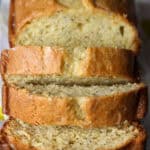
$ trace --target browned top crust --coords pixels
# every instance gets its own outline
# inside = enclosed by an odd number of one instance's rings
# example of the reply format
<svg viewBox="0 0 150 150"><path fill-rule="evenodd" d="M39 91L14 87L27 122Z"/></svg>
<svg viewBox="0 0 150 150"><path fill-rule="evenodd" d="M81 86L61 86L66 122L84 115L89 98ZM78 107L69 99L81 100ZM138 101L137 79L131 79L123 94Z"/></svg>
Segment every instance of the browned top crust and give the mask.
<svg viewBox="0 0 150 150"><path fill-rule="evenodd" d="M59 10L64 9L68 6L67 3L59 0L44 0L46 1L40 0L36 1L36 0L29 1L23 0L11 0L11 4L14 9L12 10L10 11L15 13L10 15L14 16L15 25L15 29L18 30L27 22L30 22L31 20L32 19L40 16L44 14L51 14ZM94 0L77 0L79 5L77 6L80 7L85 7L90 10L92 8L96 8L104 10L111 12L119 13L123 15L129 15L127 14L129 11L129 4L132 3L128 1L130 0L97 0L94 2ZM74 7L74 3L72 1L72 5L68 7ZM69 2L71 0L68 0L68 4ZM134 0L131 0L132 1Z"/></svg>
<svg viewBox="0 0 150 150"><path fill-rule="evenodd" d="M6 140L4 134L3 136L1 132L0 134L0 150L13 150L10 145Z"/></svg>
<svg viewBox="0 0 150 150"><path fill-rule="evenodd" d="M56 49L56 50L49 47L41 48L43 47L17 47L12 50L4 50L1 55L1 73L4 74L23 74L27 75L27 74L31 75L42 74L58 74L62 73L62 69L61 69L63 64L65 52Z"/></svg>
<svg viewBox="0 0 150 150"><path fill-rule="evenodd" d="M140 132L139 131L139 135L135 138L137 139L135 139L126 146L125 146L120 150L144 150L145 149L146 137L147 137L145 129L142 129L144 128L140 125L136 123L135 124L138 128Z"/></svg>
<svg viewBox="0 0 150 150"><path fill-rule="evenodd" d="M10 121L11 123L12 118L6 122L3 127L1 131L1 139L3 139L3 142L0 143L0 148L2 147L3 149L1 150L13 150L14 147L15 149L16 150L40 150L38 149L37 149L21 142L22 141L16 138L17 137L9 136L7 135L7 131L9 127ZM132 123L138 128L139 132L138 136L127 144L125 145L121 145L123 146L115 150L144 150L145 146L146 138L146 132L144 128L140 125L136 123ZM3 145L7 146L6 148L1 146L3 146ZM100 150L102 150L101 148Z"/></svg>
<svg viewBox="0 0 150 150"><path fill-rule="evenodd" d="M67 8L72 8L76 7L77 8L82 7L91 11L94 13L98 11L104 13L116 16L120 19L120 22L122 20L128 24L130 24L127 18L132 18L133 21L134 11L133 13L134 8L134 4L133 0L77 0L74 2L71 0L43 0L37 0L39 1L34 0L30 1L24 0L11 0L10 7L9 26L9 39L11 47L15 46L15 39L17 35L25 25L29 23L34 19L42 16L51 15L56 12L61 10L65 10ZM132 32L135 32L137 45L136 50L139 48L139 40L137 32L134 27Z"/></svg>
<svg viewBox="0 0 150 150"><path fill-rule="evenodd" d="M5 131L8 130L6 129L8 125L9 127L9 122L14 119L10 118L11 119L7 120L3 126L3 127L0 131L0 150L37 150L34 148L28 147L30 146L23 143L22 144L20 140L19 142L19 139L14 138L16 137L8 137ZM12 140L8 138L12 138L13 142L9 142Z"/></svg>
<svg viewBox="0 0 150 150"><path fill-rule="evenodd" d="M77 60L76 54L71 55L65 50L60 50L60 48L42 47L33 47L29 46L27 47L17 47L12 50L6 50L2 51L1 58L0 68L2 76L5 78L5 75L61 75L65 75L75 77L102 77L115 78L119 78L128 81L134 81L134 61L135 55L130 51L111 48L89 48L82 52L84 54L84 58L81 60Z"/></svg>

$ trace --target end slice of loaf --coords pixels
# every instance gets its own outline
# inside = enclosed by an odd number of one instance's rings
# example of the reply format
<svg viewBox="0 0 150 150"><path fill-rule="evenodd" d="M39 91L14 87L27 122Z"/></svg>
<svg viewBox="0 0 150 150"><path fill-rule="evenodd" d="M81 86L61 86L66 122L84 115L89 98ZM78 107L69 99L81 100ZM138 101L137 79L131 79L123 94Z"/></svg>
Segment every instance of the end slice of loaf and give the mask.
<svg viewBox="0 0 150 150"><path fill-rule="evenodd" d="M139 45L139 39L138 34L136 29L128 20L126 16L129 8L125 3L131 3L126 1L112 0L97 0L96 2L93 0L78 0L74 1L70 0L44 0L33 1L19 0L12 0L10 10L10 43L14 46L18 45L47 46L56 46L63 47L71 51L76 47L80 47L79 46L87 48L92 47L99 47L101 46L106 47L110 47L130 49L135 52L137 52ZM124 7L127 6L127 9Z"/></svg>
<svg viewBox="0 0 150 150"><path fill-rule="evenodd" d="M78 48L72 52L68 52L68 51L62 48L50 47L36 47L29 46L25 47L17 47L10 50L4 50L1 55L1 64L0 66L2 75L6 81L12 83L16 82L35 83L46 83L67 84L79 84L83 85L102 84L109 84L120 83L133 82L135 77L134 72L134 54L130 51L121 49L107 48L87 48L89 49L82 48Z"/></svg>
<svg viewBox="0 0 150 150"><path fill-rule="evenodd" d="M15 118L18 118L27 122L31 124L39 124L50 125L50 124L57 125L69 125L85 127L104 127L113 125L117 125L127 120L130 122L141 119L143 118L146 112L147 102L147 91L145 85L141 84L127 84L123 85L103 86L74 86L52 85L54 84L47 85L43 85L23 84L19 83L15 85L3 86L3 112Z"/></svg>
<svg viewBox="0 0 150 150"><path fill-rule="evenodd" d="M97 128L85 129L76 127L58 126L35 126L27 124L19 120L9 120L4 126L1 132L3 138L6 142L7 143L11 145L11 147L16 149L17 150L56 150L60 149L71 150L114 150L144 150L144 144L146 136L144 129L142 128L138 125L131 125L127 123L122 124L122 125L105 128Z"/></svg>

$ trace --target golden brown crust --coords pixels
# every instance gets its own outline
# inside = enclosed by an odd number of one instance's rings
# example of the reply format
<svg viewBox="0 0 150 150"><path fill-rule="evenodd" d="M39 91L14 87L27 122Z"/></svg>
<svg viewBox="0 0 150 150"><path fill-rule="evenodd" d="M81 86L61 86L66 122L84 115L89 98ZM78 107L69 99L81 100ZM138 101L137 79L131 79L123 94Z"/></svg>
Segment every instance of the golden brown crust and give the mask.
<svg viewBox="0 0 150 150"><path fill-rule="evenodd" d="M55 12L61 9L61 6L57 4L56 4L55 0L46 0L44 4L42 0L35 1L17 0L11 0L10 7L9 28L10 45L14 47L15 37L17 33L25 24L29 22L34 18L42 16L43 14L47 15L50 15Z"/></svg>
<svg viewBox="0 0 150 150"><path fill-rule="evenodd" d="M127 77L128 75L128 79L134 77L134 56L132 52L131 51L115 49L111 48L88 48L87 53L88 51L87 58L83 63L84 65L82 68L82 69L88 77L89 76L101 75L104 76L115 76L120 74L122 77ZM116 60L117 60L117 62L113 62Z"/></svg>
<svg viewBox="0 0 150 150"><path fill-rule="evenodd" d="M10 122L14 119L10 117L11 118L7 120L4 124L1 130L0 131L0 150L36 150L36 149L28 145L23 143L18 139L12 136L8 136L6 132L7 128L8 128L10 123Z"/></svg>
<svg viewBox="0 0 150 150"><path fill-rule="evenodd" d="M59 125L71 125L87 127L102 127L115 125L119 124L125 120L132 121L143 118L146 110L144 110L146 102L141 104L141 96L139 96L139 93L144 93L141 91L145 91L145 86L141 84L138 88L132 91L119 94L115 94L110 96L92 97L84 97L80 98L78 97L74 98L68 97L69 98L49 97L49 98L28 93L25 89L18 89L14 87L3 86L3 110L6 114L32 124L45 124L50 125L48 124ZM145 96L145 102L147 99ZM143 107L140 106L143 105Z"/></svg>
<svg viewBox="0 0 150 150"><path fill-rule="evenodd" d="M105 10L121 14L122 15L124 15L132 21L135 22L135 7L134 0L95 0L95 5L98 7L105 9Z"/></svg>
<svg viewBox="0 0 150 150"><path fill-rule="evenodd" d="M28 22L32 19L43 15L43 14L47 15L51 15L52 13L57 11L61 9L65 9L66 7L62 0L60 4L59 0L47 0L43 2L42 0L36 1L15 0L12 0L11 3L11 8L10 12L12 12L12 10L15 14L15 24L17 29L24 25L26 21L27 22ZM95 0L97 1L91 0L79 0L77 1L81 1L81 5L77 7L82 7L82 5L88 9L94 8L92 9L98 8L99 10L103 9L102 10L110 11L109 12L128 16L130 11L129 9L130 7L128 6L132 6L133 8L133 0ZM69 7L73 7L73 3L72 5ZM23 8L25 9L22 9Z"/></svg>
<svg viewBox="0 0 150 150"><path fill-rule="evenodd" d="M36 150L36 149L28 145L23 143L18 139L12 136L8 136L6 132L5 131L9 125L9 121L10 123L12 119L9 119L3 126L3 127L0 132L0 150Z"/></svg>
<svg viewBox="0 0 150 150"><path fill-rule="evenodd" d="M137 114L137 118L141 119L140 118L142 119L144 115L145 116L148 111L148 100L145 99L148 99L148 88L146 87L144 88L142 88L144 89L140 91L138 97L140 97L140 98L137 111L138 113Z"/></svg>
<svg viewBox="0 0 150 150"><path fill-rule="evenodd" d="M2 140L3 138L3 144L8 145L6 146L10 149L1 149L4 150L13 150L12 145L15 149L16 150L39 150L39 149L32 147L28 146L30 145L25 144L20 140L22 139L17 139L17 138L10 135L8 137L7 132L7 131L9 127L9 125L12 119L11 119L7 121L4 125L1 131L1 135L0 133ZM143 127L140 125L136 123L135 124L135 125L139 131L139 132L138 136L131 141L129 141L126 145L122 145L120 148L116 148L116 150L144 150L146 139L146 133ZM2 146L2 143L0 143L0 146ZM102 150L101 148L100 150Z"/></svg>
<svg viewBox="0 0 150 150"><path fill-rule="evenodd" d="M85 52L85 58L77 62L77 65L74 65L73 57L77 56L69 56L68 52L64 50L59 50L58 48L42 47L44 48L38 47L33 47L30 46L26 47L17 47L12 50L4 50L1 55L1 63L0 68L3 78L8 75L57 75L61 76L65 75L70 76L70 69L72 69L72 77L82 77L80 78L88 77L101 77L113 79L118 78L125 81L132 82L134 81L134 60L135 56L131 51L109 48L88 48ZM66 69L65 64L69 64Z"/></svg>
<svg viewBox="0 0 150 150"><path fill-rule="evenodd" d="M5 50L2 52L1 59L1 73L4 74L21 74L28 75L33 74L31 75L38 74L53 74L57 73L58 75L63 72L61 71L64 59L63 57L63 53L65 52L61 51L53 49L53 51L50 47L46 47L42 49L41 47L18 47L14 49L16 50Z"/></svg>
<svg viewBox="0 0 150 150"><path fill-rule="evenodd" d="M7 141L4 139L5 136L1 134L0 135L0 150L13 150L8 143L9 142L5 142Z"/></svg>
<svg viewBox="0 0 150 150"><path fill-rule="evenodd" d="M15 46L15 40L17 36L25 25L29 23L34 19L43 16L51 15L56 12L67 8L66 6L61 3L57 2L57 0L47 0L43 2L43 0L37 0L39 1L33 0L34 1L18 0L11 0L10 7L9 27L9 37L10 45L11 47ZM126 16L129 16L129 18L133 18L133 14L131 10L134 10L133 6L134 8L133 0L96 0L98 1L90 0L81 0L82 4L77 7L84 7L90 11L91 10L97 13L97 12L109 14L114 15L114 17L118 17L118 20L125 22L126 22L126 24L131 26L133 31L135 35L135 40L133 43L133 50L137 53L139 48L140 42L139 37L137 31L132 23L129 22ZM71 7L73 6L72 4Z"/></svg>
<svg viewBox="0 0 150 150"><path fill-rule="evenodd" d="M126 146L120 150L144 150L145 149L146 137L147 137L146 132L141 125L137 125L136 123L137 128L138 126L139 131L140 131L138 136L135 138L137 139L135 139Z"/></svg>
<svg viewBox="0 0 150 150"><path fill-rule="evenodd" d="M10 46L11 48L14 44L14 37L13 37L15 34L15 23L14 25L15 20L14 11L15 13L14 8L14 0L11 0L10 3L9 13L8 26L8 30L9 28L8 33L8 37Z"/></svg>

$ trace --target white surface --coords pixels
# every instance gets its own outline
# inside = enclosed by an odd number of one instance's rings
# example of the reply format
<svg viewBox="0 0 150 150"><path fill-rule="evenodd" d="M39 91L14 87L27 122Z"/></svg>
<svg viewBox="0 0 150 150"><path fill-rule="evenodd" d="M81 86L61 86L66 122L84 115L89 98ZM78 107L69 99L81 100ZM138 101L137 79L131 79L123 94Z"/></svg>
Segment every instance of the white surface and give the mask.
<svg viewBox="0 0 150 150"><path fill-rule="evenodd" d="M150 39L147 38L144 34L141 27L140 28L140 23L143 18L149 18L150 20L150 0L138 0L136 1L137 11L137 15L139 22L139 28L143 42L142 47L141 53L138 59L138 62L141 68L142 76L143 81L150 87ZM7 26L8 8L8 4L9 0L0 0L1 1L0 8L0 50L3 49L8 48L8 43ZM144 121L144 125L146 129L147 130L149 135L150 135L150 111ZM150 137L147 142L147 150L149 150L150 148ZM150 94L150 89L149 92ZM1 96L0 99L1 101ZM1 86L1 82L0 84Z"/></svg>

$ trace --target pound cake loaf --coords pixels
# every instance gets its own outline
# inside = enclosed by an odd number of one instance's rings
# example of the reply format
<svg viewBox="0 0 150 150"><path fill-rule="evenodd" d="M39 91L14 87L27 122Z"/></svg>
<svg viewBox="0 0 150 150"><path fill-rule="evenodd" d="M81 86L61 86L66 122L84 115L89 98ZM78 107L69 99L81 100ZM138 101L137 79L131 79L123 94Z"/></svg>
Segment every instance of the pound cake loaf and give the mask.
<svg viewBox="0 0 150 150"><path fill-rule="evenodd" d="M85 127L104 127L113 125L117 125L127 120L130 122L133 121L138 120L143 118L146 112L147 102L147 98L146 89L145 85L141 84L130 84L107 86L76 86L78 85L71 86L67 86L51 84L50 85L28 84L23 84L19 82L14 85L3 85L3 112L6 114L15 118L18 118L28 123L38 125L38 124L51 125L69 125Z"/></svg>
<svg viewBox="0 0 150 150"><path fill-rule="evenodd" d="M70 52L64 49L56 47L50 48L52 47L47 47L29 46L23 47L19 46L10 50L6 50L2 51L1 56L1 64L0 62L1 73L5 81L10 83L19 82L39 84L47 83L47 84L51 83L67 85L67 84L94 85L105 84L109 85L117 83L124 83L131 82L135 81L136 76L134 74L134 66L135 58L134 54L130 51L122 49L108 48L92 48L84 49L78 48L74 51Z"/></svg>
<svg viewBox="0 0 150 150"><path fill-rule="evenodd" d="M24 0L11 0L9 33L11 46L23 45L38 46L59 46L71 51L77 47L89 48L92 47L109 47L129 49L137 53L139 46L139 39L137 31L133 24L128 21L127 17L130 11L128 6L134 1L124 0L74 0L37 0L39 1L34 0L30 1Z"/></svg>
<svg viewBox="0 0 150 150"><path fill-rule="evenodd" d="M1 132L1 134L6 142L7 143L11 145L12 149L19 150L144 150L144 146L146 135L144 129L140 126L136 124L130 124L126 122L118 126L114 126L105 128L95 128L85 129L77 127L65 126L36 126L27 124L19 120L9 120L4 126Z"/></svg>

